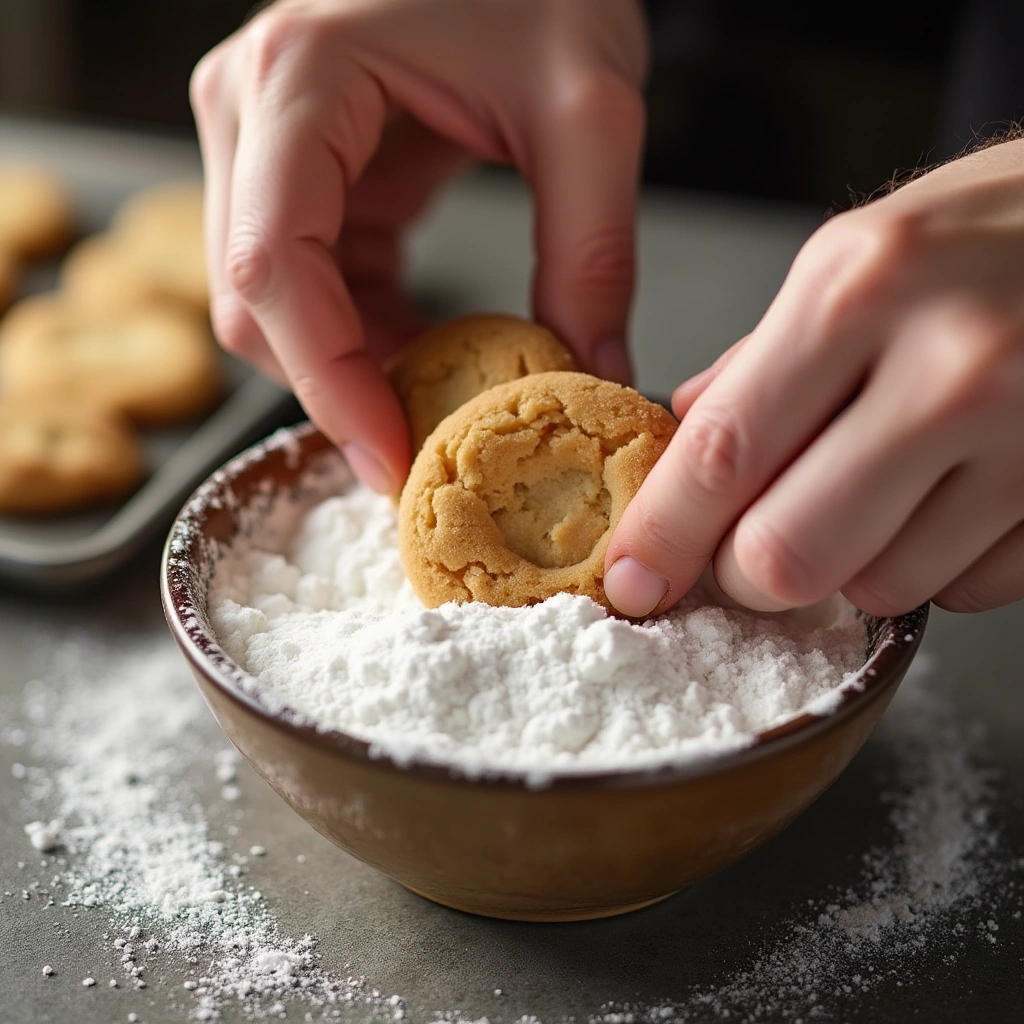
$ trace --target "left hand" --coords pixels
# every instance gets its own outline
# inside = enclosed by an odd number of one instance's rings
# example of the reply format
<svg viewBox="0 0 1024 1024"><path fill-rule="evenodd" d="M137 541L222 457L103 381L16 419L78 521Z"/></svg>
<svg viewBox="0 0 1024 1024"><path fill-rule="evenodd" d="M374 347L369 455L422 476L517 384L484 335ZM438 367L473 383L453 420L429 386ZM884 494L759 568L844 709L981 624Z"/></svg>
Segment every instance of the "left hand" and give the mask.
<svg viewBox="0 0 1024 1024"><path fill-rule="evenodd" d="M869 614L894 616L928 600L955 611L986 610L1024 597L1024 140L1008 141L944 165L871 204L826 221L799 253L779 294L754 331L710 370L678 388L673 401L681 425L673 441L626 511L608 548L607 596L621 612L636 616L667 609L692 587L710 563L724 593L746 607L767 611L813 603L838 590Z"/></svg>

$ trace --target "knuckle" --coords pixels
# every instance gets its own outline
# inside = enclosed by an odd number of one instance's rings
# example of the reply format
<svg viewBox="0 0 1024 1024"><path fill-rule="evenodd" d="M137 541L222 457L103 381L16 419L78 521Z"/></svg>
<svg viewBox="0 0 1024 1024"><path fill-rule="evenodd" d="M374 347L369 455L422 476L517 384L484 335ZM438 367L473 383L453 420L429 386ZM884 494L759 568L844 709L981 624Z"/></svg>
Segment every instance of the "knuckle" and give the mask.
<svg viewBox="0 0 1024 1024"><path fill-rule="evenodd" d="M912 266L928 244L928 230L921 216L908 213L879 216L873 211L852 211L831 219L813 235L798 256L802 267L819 282L821 333L832 334L892 299L903 286L905 269Z"/></svg>
<svg viewBox="0 0 1024 1024"><path fill-rule="evenodd" d="M624 76L610 69L577 62L570 62L560 69L557 89L554 93L556 114L560 119L597 124L605 130L613 128L618 132L640 133L645 120L645 105L639 89Z"/></svg>
<svg viewBox="0 0 1024 1024"><path fill-rule="evenodd" d="M930 420L968 417L1012 402L1019 389L1019 381L1024 378L1024 360L1018 331L1002 318L986 312L975 310L960 312L947 319L944 330L933 335L929 340L925 372L929 374Z"/></svg>
<svg viewBox="0 0 1024 1024"><path fill-rule="evenodd" d="M606 293L609 288L618 294L627 293L631 290L635 275L635 249L632 228L628 225L606 227L594 232L580 243L576 252L575 276L579 287Z"/></svg>
<svg viewBox="0 0 1024 1024"><path fill-rule="evenodd" d="M206 54L195 66L189 81L189 97L194 112L201 114L208 112L216 103L221 91L221 85L224 75L224 58L222 49L218 47Z"/></svg>
<svg viewBox="0 0 1024 1024"><path fill-rule="evenodd" d="M745 448L741 431L733 415L728 411L719 407L694 408L684 419L681 425L681 465L686 478L685 485L692 491L696 489L698 496L716 501L730 495L742 479Z"/></svg>
<svg viewBox="0 0 1024 1024"><path fill-rule="evenodd" d="M762 519L746 516L737 527L733 543L736 562L744 576L759 592L776 601L795 606L806 604L826 596L810 569L808 562L799 555L793 543L789 541L774 527Z"/></svg>
<svg viewBox="0 0 1024 1024"><path fill-rule="evenodd" d="M257 83L262 83L272 78L282 59L294 46L305 39L307 30L304 18L285 7L272 7L253 20L246 30L250 69Z"/></svg>
<svg viewBox="0 0 1024 1024"><path fill-rule="evenodd" d="M266 297L270 290L273 269L272 244L263 232L250 225L243 225L233 231L225 252L225 274L230 285L246 302L257 303Z"/></svg>
<svg viewBox="0 0 1024 1024"><path fill-rule="evenodd" d="M635 497L631 511L636 517L633 524L635 536L643 537L645 548L658 552L666 564L673 566L687 565L700 553L687 546L684 539L685 531L674 530L673 520L665 515L663 507L652 505L642 488Z"/></svg>

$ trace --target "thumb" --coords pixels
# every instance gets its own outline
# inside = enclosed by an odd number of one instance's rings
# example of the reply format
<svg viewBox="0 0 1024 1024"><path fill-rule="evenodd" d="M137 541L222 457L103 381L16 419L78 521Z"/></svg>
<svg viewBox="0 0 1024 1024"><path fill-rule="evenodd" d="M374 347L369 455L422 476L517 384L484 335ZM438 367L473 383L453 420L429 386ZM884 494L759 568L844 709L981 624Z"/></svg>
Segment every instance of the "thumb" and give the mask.
<svg viewBox="0 0 1024 1024"><path fill-rule="evenodd" d="M643 100L637 87L619 75L603 72L568 90L569 96L547 108L530 141L526 172L534 194L536 263L533 290L534 315L572 347L584 369L599 376L627 384L633 378L625 343L635 275L635 222L639 171L645 119Z"/></svg>

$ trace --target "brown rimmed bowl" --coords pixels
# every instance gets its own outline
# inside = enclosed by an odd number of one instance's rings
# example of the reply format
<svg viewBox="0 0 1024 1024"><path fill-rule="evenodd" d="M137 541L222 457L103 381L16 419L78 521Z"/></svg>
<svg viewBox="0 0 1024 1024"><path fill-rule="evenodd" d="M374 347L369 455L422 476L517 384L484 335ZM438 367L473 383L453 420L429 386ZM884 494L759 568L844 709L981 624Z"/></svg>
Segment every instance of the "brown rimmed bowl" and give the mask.
<svg viewBox="0 0 1024 1024"><path fill-rule="evenodd" d="M219 724L251 765L300 816L344 850L429 899L465 911L502 918L540 921L577 920L615 915L656 902L740 859L783 829L836 779L860 748L894 694L918 648L927 619L927 605L893 620L865 617L869 646L867 662L827 715L805 714L759 735L751 746L712 759L655 769L559 773L542 789L511 773L470 780L435 764L400 764L372 752L366 742L340 732L320 732L286 710L274 710L261 700L257 682L228 657L215 639L206 610L209 586L222 552L236 541L261 537L261 525L284 494L299 509L337 492L346 468L324 436L307 425L282 431L235 459L209 479L186 504L170 532L161 571L162 601L169 626Z"/></svg>

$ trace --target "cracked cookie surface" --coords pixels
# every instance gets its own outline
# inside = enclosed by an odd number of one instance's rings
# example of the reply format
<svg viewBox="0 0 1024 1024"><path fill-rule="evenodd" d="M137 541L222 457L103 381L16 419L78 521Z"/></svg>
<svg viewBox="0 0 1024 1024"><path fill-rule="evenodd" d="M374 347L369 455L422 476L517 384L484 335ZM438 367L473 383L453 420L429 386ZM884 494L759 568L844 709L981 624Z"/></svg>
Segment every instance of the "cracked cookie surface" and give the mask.
<svg viewBox="0 0 1024 1024"><path fill-rule="evenodd" d="M135 488L143 474L142 455L135 435L125 423L98 410L69 403L26 401L0 398L0 513L31 514L68 511L100 501L121 498Z"/></svg>
<svg viewBox="0 0 1024 1024"><path fill-rule="evenodd" d="M415 339L387 367L388 375L406 412L414 451L418 451L427 437L442 420L478 394L496 385L541 372L576 370L577 365L571 353L551 332L531 321L505 314L474 314L437 325Z"/></svg>
<svg viewBox="0 0 1024 1024"><path fill-rule="evenodd" d="M560 371L536 374L493 387L465 404L443 420L424 442L402 493L399 512L399 547L405 569L419 598L428 606L475 600L495 605L518 606L537 603L559 592L582 593L609 607L603 590L604 556L614 525L675 432L676 422L670 413L631 389L581 373Z"/></svg>

